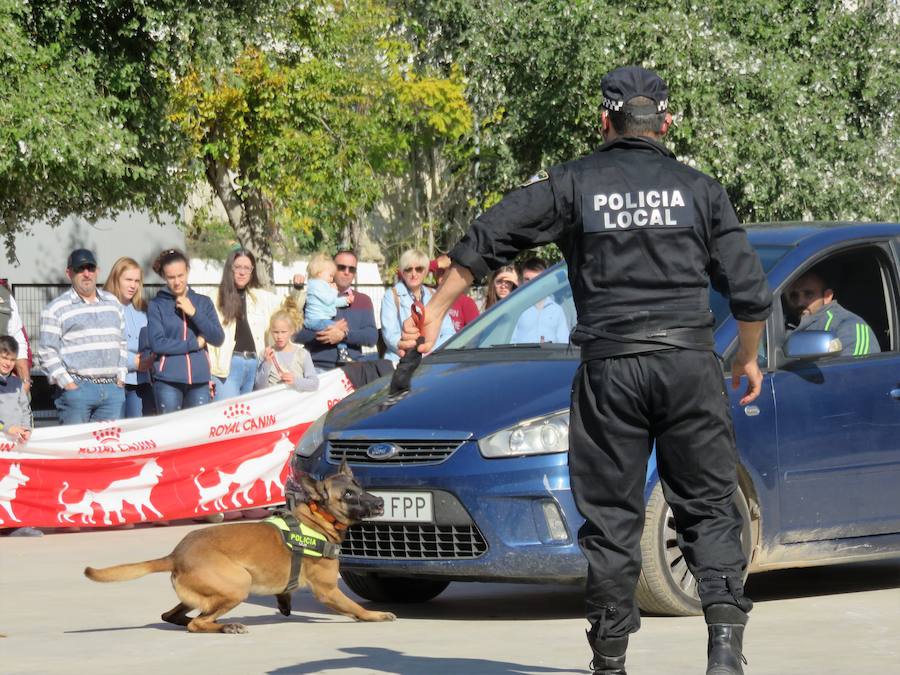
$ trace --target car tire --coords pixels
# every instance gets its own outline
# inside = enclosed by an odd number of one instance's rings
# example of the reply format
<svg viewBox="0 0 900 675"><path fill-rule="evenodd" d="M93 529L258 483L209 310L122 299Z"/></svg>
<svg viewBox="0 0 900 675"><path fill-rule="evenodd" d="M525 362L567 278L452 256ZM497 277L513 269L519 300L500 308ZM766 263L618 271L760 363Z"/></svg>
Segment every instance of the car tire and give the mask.
<svg viewBox="0 0 900 675"><path fill-rule="evenodd" d="M358 595L370 601L392 603L417 603L426 602L436 597L446 589L451 582L418 578L387 577L371 574L361 574L342 570L341 577L349 588Z"/></svg>
<svg viewBox="0 0 900 675"><path fill-rule="evenodd" d="M673 514L664 497L661 484L657 482L647 503L645 514L645 523L641 541L642 569L636 591L636 599L641 610L653 614L677 616L700 615L702 611L696 581L690 572L677 544ZM742 546L748 561L752 550L751 520L749 507L743 493L738 489L735 493L735 502L742 519Z"/></svg>

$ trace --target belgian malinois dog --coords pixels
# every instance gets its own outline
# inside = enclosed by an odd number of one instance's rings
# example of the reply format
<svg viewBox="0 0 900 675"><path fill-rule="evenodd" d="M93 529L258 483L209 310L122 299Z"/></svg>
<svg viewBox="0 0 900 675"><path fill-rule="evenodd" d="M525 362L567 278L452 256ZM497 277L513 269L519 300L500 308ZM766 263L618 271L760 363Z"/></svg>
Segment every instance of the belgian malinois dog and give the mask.
<svg viewBox="0 0 900 675"><path fill-rule="evenodd" d="M217 623L217 619L246 599L250 593L275 595L280 613L289 616L291 611L291 595L288 590L292 557L278 529L264 522L226 524L197 530L186 535L169 555L158 559L98 569L87 567L83 572L91 581L106 582L131 580L156 572L171 572L172 586L181 602L162 615L162 619L197 633L247 633L247 628L239 623ZM305 475L298 481L305 501L298 501L292 510L294 517L324 535L329 542L340 545L347 527L365 518L383 513L383 500L364 491L344 461L336 473L319 482ZM393 613L367 610L346 596L338 586L338 558L304 556L299 573L299 587L309 587L318 600L338 613L364 621L392 621L397 617ZM186 615L196 609L200 614L192 619Z"/></svg>

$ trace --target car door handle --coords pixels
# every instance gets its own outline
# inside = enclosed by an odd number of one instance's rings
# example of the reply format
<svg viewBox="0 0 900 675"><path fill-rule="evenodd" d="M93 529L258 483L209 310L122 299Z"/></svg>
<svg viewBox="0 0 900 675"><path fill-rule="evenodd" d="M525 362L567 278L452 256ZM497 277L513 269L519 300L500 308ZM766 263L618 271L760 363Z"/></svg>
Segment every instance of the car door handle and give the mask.
<svg viewBox="0 0 900 675"><path fill-rule="evenodd" d="M900 388L896 388L898 389L892 389L890 393L891 397L895 399L900 400Z"/></svg>

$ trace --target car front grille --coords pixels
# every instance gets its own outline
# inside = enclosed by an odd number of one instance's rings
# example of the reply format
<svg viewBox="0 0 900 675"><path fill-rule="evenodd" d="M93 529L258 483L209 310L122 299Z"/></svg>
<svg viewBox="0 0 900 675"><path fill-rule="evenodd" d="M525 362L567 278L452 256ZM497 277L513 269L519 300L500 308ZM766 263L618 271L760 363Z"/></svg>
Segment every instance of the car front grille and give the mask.
<svg viewBox="0 0 900 675"><path fill-rule="evenodd" d="M349 464L413 464L438 463L448 458L457 449L462 445L463 441L459 440L410 440L392 441L392 444L397 446L398 450L396 454L389 458L375 459L367 455L367 450L373 445L381 442L370 440L330 440L328 446L328 460L337 463L345 459Z"/></svg>
<svg viewBox="0 0 900 675"><path fill-rule="evenodd" d="M448 525L365 522L349 527L342 548L342 555L373 559L470 559L480 557L487 549L487 543L475 525Z"/></svg>

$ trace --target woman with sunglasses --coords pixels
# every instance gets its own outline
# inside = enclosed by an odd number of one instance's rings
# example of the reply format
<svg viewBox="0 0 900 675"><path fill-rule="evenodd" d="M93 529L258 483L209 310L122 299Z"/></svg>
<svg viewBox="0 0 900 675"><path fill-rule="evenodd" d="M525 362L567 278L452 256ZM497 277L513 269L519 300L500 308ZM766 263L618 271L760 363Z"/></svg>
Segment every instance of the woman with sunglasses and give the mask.
<svg viewBox="0 0 900 675"><path fill-rule="evenodd" d="M426 305L433 292L423 284L428 271L429 257L422 251L411 249L404 252L400 258L399 280L384 297L381 308L381 330L386 348L385 357L395 362L400 361L397 344L400 338L402 322L412 315L412 303L417 300ZM443 319L439 336L434 346L438 346L454 334L453 325L448 314Z"/></svg>
<svg viewBox="0 0 900 675"><path fill-rule="evenodd" d="M215 304L216 313L224 331L224 340L220 346L209 348L210 364L215 386L215 400L222 400L248 393L253 390L258 363L266 348L266 335L271 317L280 309L281 301L275 294L262 288L259 282L253 254L245 249L239 248L230 253L225 262L221 281L212 298Z"/></svg>
<svg viewBox="0 0 900 675"><path fill-rule="evenodd" d="M520 284L519 275L514 265L506 265L494 271L490 279L486 292L484 306L485 311L517 289Z"/></svg>

